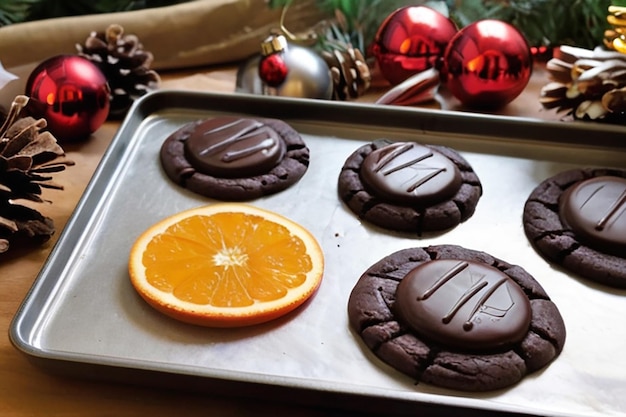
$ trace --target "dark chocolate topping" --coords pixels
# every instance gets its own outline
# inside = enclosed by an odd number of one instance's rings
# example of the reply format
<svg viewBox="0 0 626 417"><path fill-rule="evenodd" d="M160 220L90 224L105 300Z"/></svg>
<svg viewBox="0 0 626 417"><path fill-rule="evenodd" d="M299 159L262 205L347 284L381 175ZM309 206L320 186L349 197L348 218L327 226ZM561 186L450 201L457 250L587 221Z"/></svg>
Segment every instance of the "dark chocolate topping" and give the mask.
<svg viewBox="0 0 626 417"><path fill-rule="evenodd" d="M614 176L599 176L576 183L565 190L559 199L559 213L564 224L573 230L578 238L596 250L626 258L626 179Z"/></svg>
<svg viewBox="0 0 626 417"><path fill-rule="evenodd" d="M216 117L205 121L198 125L194 131L185 142L185 155L193 167L200 172L217 177L228 178L236 178L247 177L267 173L283 159L286 149L285 143L272 128L256 120L231 117Z"/></svg>
<svg viewBox="0 0 626 417"><path fill-rule="evenodd" d="M517 283L501 271L488 265L475 262L446 259L424 262L409 272L399 284L396 293L396 309L400 317L418 334L449 347L460 349L494 349L506 347L522 340L528 332L531 319L531 310L529 300Z"/></svg>
<svg viewBox="0 0 626 417"><path fill-rule="evenodd" d="M405 142L392 144L378 149L370 153L365 159L362 164L360 173L362 181L371 188L372 193L384 199L402 204L417 204L423 206L432 205L450 198L456 194L462 184L462 179L458 168L452 161L442 154L425 146L414 143Z"/></svg>

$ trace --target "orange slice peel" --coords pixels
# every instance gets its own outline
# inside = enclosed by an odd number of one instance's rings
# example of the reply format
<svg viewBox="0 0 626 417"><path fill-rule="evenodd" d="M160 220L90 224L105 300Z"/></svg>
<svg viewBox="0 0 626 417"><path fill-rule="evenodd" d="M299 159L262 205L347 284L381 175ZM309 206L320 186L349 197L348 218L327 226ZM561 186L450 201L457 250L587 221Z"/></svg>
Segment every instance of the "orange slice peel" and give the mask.
<svg viewBox="0 0 626 417"><path fill-rule="evenodd" d="M236 203L219 203L187 210L161 220L141 234L131 248L129 260L129 275L133 287L146 302L162 313L181 321L211 327L241 327L270 321L289 313L307 301L321 285L324 267L323 253L314 236L301 225L277 213L246 204Z"/></svg>

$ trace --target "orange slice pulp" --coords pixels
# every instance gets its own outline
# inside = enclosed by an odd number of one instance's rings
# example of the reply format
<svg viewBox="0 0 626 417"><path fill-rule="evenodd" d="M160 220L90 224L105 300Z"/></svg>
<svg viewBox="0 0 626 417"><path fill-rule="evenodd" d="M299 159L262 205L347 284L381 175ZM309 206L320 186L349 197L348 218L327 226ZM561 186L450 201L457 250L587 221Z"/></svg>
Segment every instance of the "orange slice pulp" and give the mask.
<svg viewBox="0 0 626 417"><path fill-rule="evenodd" d="M250 205L237 203L221 203L196 208L178 213L159 222L148 229L137 239L130 251L129 272L131 283L144 300L160 312L185 322L214 327L236 327L262 323L284 315L301 305L316 291L322 280L324 261L322 250L313 235L302 226L276 213Z"/></svg>

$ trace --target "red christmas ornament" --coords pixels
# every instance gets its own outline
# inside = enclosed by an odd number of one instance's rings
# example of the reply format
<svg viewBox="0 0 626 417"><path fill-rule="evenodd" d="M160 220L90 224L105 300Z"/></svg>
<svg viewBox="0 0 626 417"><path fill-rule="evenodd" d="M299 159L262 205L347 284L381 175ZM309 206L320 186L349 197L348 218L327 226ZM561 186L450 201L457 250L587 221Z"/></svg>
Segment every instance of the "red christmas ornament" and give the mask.
<svg viewBox="0 0 626 417"><path fill-rule="evenodd" d="M259 76L269 87L278 87L287 79L288 69L284 59L283 58L281 53L275 53L263 57L259 64Z"/></svg>
<svg viewBox="0 0 626 417"><path fill-rule="evenodd" d="M464 104L472 107L493 108L501 107L516 98L524 89L528 83L532 72L532 57L529 46L523 35L513 26L503 21L486 19L475 22L461 29L449 43L443 58L442 80L454 96Z"/></svg>
<svg viewBox="0 0 626 417"><path fill-rule="evenodd" d="M385 79L394 85L398 84L415 74L437 66L443 54L448 43L457 32L457 28L452 20L433 9L423 6L407 6L398 9L387 17L380 26L374 39L373 52L381 72Z"/></svg>
<svg viewBox="0 0 626 417"><path fill-rule="evenodd" d="M261 44L261 54L248 60L237 72L236 88L239 92L277 96L300 98L331 99L333 92L333 84L329 67L321 56L313 49L288 42L284 35L274 34L266 38Z"/></svg>
<svg viewBox="0 0 626 417"><path fill-rule="evenodd" d="M28 78L26 85L26 95L30 96L29 111L34 117L46 118L47 127L54 136L60 141L73 141L86 138L103 124L109 114L110 92L106 78L96 65L84 58L72 55L59 55L51 58L43 62L35 68Z"/></svg>

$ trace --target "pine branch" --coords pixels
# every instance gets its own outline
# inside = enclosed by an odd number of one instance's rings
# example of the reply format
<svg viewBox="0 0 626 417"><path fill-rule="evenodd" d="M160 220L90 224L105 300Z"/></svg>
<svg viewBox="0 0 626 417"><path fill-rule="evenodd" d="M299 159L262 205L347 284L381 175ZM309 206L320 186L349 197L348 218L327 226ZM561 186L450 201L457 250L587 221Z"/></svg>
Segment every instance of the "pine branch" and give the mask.
<svg viewBox="0 0 626 417"><path fill-rule="evenodd" d="M603 33L609 26L606 20L608 6L612 4L617 5L626 5L626 0L438 0L317 0L318 7L332 16L342 16L342 20L337 26L342 33L335 33L331 36L341 36L361 50L365 50L371 43L378 28L385 18L399 6L425 4L447 11L461 28L478 19L491 18L507 21L522 31L532 46L556 46L565 44L587 48L592 48L602 43ZM91 0L13 0L0 2L0 26L27 21L66 16L138 10L184 3L191 0L103 0L95 2ZM299 0L267 0L270 8L284 7Z"/></svg>
<svg viewBox="0 0 626 417"><path fill-rule="evenodd" d="M377 30L387 16L398 8L409 5L417 5L426 3L426 1L388 0L371 0L367 1L357 0L319 0L318 3L321 10L330 14L340 12L345 18L345 30L349 35L348 37L353 45L363 51L369 44L373 40Z"/></svg>
<svg viewBox="0 0 626 417"><path fill-rule="evenodd" d="M29 13L29 9L40 0L16 0L5 4L0 5L0 26L3 26L19 22L26 20Z"/></svg>
<svg viewBox="0 0 626 417"><path fill-rule="evenodd" d="M317 0L317 6L319 10L328 15L330 24L325 39L321 39L320 49L332 48L332 44L349 44L362 51L366 51L372 42L379 27L387 16L400 7L421 5L429 3L443 3L443 1L415 0ZM284 8L298 0L269 0L269 8Z"/></svg>
<svg viewBox="0 0 626 417"><path fill-rule="evenodd" d="M531 45L536 46L556 46L565 44L588 48L592 48L602 43L604 30L609 27L606 18L611 0L576 0L565 2L561 0L469 0L453 1L447 0L451 11L451 15L461 27L481 18L492 18L507 21L522 31Z"/></svg>

